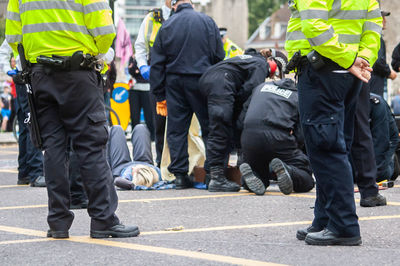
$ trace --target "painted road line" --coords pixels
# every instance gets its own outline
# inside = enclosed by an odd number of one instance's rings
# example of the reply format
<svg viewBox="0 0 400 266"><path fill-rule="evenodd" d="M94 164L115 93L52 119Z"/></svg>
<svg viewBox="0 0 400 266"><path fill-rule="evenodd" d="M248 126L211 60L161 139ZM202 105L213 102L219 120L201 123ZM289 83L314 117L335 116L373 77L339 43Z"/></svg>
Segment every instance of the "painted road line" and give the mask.
<svg viewBox="0 0 400 266"><path fill-rule="evenodd" d="M154 253L167 255L172 256L186 257L186 258L202 260L224 263L239 265L284 265L282 264L278 264L261 261L240 258L213 254L201 252L190 251L178 249L160 247L144 245L122 242L98 239L93 239L86 237L71 237L68 241L80 243L93 244L104 246L121 248Z"/></svg>
<svg viewBox="0 0 400 266"><path fill-rule="evenodd" d="M235 197L237 197L255 195L254 193L233 193L232 194L228 194L208 195L192 196L182 197L178 197L158 198L141 199L123 200L119 200L119 203L142 202L147 202L145 203L156 201L163 201L182 200L202 199L215 198Z"/></svg>
<svg viewBox="0 0 400 266"><path fill-rule="evenodd" d="M47 233L42 231L35 230L29 229L20 228L16 227L4 226L0 225L0 231L12 233L16 233L16 234L32 236L41 237L47 237Z"/></svg>
<svg viewBox="0 0 400 266"><path fill-rule="evenodd" d="M0 188L6 188L21 187L27 187L30 185L28 184L24 185L0 185Z"/></svg>
<svg viewBox="0 0 400 266"><path fill-rule="evenodd" d="M18 240L4 241L0 241L0 245L20 244L29 243L41 242L54 241L58 240L59 239L47 238L35 238L37 239L32 239Z"/></svg>
<svg viewBox="0 0 400 266"><path fill-rule="evenodd" d="M66 241L84 244L105 246L148 252L173 256L185 257L186 258L216 262L226 263L240 265L284 265L254 260L235 257L218 255L214 254L176 249L144 245L98 239L93 239L86 236L82 237L76 236L60 240L58 241ZM47 233L40 231L14 227L0 226L0 231L11 232L22 235L37 236L43 236ZM0 242L0 244L17 244L33 242L37 242L50 241L46 238L44 239L34 239L24 240L6 241Z"/></svg>
<svg viewBox="0 0 400 266"><path fill-rule="evenodd" d="M141 203L146 203L164 201L182 200L205 199L218 198L233 197L237 197L254 195L254 193L236 193L232 194L228 194L208 195L196 196L178 197L156 198L139 199L125 200L119 200L119 203L130 203L134 202ZM280 192L268 192L267 195L290 197L303 198L307 198L316 199L316 195L298 194L285 195ZM37 208L43 208L48 206L47 204L43 205L32 205L16 206L0 207L0 211L3 210L26 209ZM387 205L396 206L400 206L400 202L387 202ZM359 199L356 199L356 202L359 202Z"/></svg>
<svg viewBox="0 0 400 266"><path fill-rule="evenodd" d="M184 229L177 231L157 231L141 232L141 235L156 235L167 234L186 233L201 232L220 231L233 230L250 229L259 228L276 227L287 226L300 225L304 225L311 224L312 221L301 221L297 222L290 222L274 223L264 224L242 225L224 226L216 227L198 228L188 229Z"/></svg>
<svg viewBox="0 0 400 266"><path fill-rule="evenodd" d="M10 169L0 169L0 172L7 173L14 173L18 174L18 170Z"/></svg>

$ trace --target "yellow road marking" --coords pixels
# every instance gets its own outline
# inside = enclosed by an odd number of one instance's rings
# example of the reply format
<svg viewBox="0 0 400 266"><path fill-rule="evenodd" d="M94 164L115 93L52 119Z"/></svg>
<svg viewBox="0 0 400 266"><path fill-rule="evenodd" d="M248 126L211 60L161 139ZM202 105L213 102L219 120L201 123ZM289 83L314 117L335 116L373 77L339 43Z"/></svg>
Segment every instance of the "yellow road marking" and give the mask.
<svg viewBox="0 0 400 266"><path fill-rule="evenodd" d="M181 197L154 198L142 199L123 200L119 200L119 203L125 203L138 202L145 203L161 201L185 200L200 199L218 198L248 196L255 194L253 193L235 193L233 194L228 194L206 195ZM0 207L0 210L29 209L34 208L43 208L48 206L46 203L41 205L32 205L16 206ZM285 195L279 192L267 192L267 195L280 196L285 196L301 198L309 198L316 199L316 195L298 194ZM400 206L400 202L387 202L387 205L396 206ZM356 199L356 203L360 201L359 199Z"/></svg>
<svg viewBox="0 0 400 266"><path fill-rule="evenodd" d="M80 243L93 244L105 246L121 248L155 253L173 256L177 256L189 258L194 259L204 260L216 262L226 263L240 265L282 265L284 264L278 264L235 257L225 256L207 253L168 248L136 244L123 242L119 242L99 239L91 239L87 237L73 237L67 240Z"/></svg>
<svg viewBox="0 0 400 266"><path fill-rule="evenodd" d="M182 197L178 197L158 198L141 199L123 200L119 200L119 203L140 202L144 202L161 201L183 200L199 199L216 198L235 197L245 196L254 195L254 193L235 193L233 194L226 194L208 195L192 196Z"/></svg>
<svg viewBox="0 0 400 266"><path fill-rule="evenodd" d="M18 175L18 170L10 169L0 169L0 172L7 173L17 173Z"/></svg>
<svg viewBox="0 0 400 266"><path fill-rule="evenodd" d="M203 260L226 263L241 265L283 265L266 262L240 258L227 256L223 256L214 254L176 249L151 246L106 240L98 239L92 239L86 236L75 236L62 240L79 243L91 244L128 249L155 253ZM300 221L296 222L289 222L265 224L244 225L236 226L227 226L207 228L200 228L188 229L181 231L162 231L144 232L140 235L172 234L195 232L220 231L227 230L243 229L260 228L298 225L311 223L311 221ZM46 237L46 232L35 230L5 226L0 226L0 231L32 236L41 237ZM33 242L51 241L55 239L44 238L39 239L17 240L0 242L0 245L9 244L17 244ZM391 215L387 216L378 216L360 217L360 221L382 220L391 219L400 219L400 215Z"/></svg>
<svg viewBox="0 0 400 266"><path fill-rule="evenodd" d="M18 240L6 241L2 241L1 240L0 245L19 244L28 243L37 242L41 242L54 241L57 239L49 238L41 238L37 239L32 239Z"/></svg>
<svg viewBox="0 0 400 266"><path fill-rule="evenodd" d="M26 187L30 185L1 185L0 188L6 188L21 187Z"/></svg>
<svg viewBox="0 0 400 266"><path fill-rule="evenodd" d="M309 224L313 221L300 221L298 222L287 222L277 223L263 224L241 225L225 226L217 227L199 228L189 229L185 229L178 231L158 231L142 232L141 235L149 235L170 234L183 233L200 232L219 231L230 230L251 229L257 228L278 227L283 226L304 225Z"/></svg>
<svg viewBox="0 0 400 266"><path fill-rule="evenodd" d="M40 237L46 237L48 233L41 231L29 229L20 228L16 227L4 226L0 225L0 231L14 233L24 235Z"/></svg>

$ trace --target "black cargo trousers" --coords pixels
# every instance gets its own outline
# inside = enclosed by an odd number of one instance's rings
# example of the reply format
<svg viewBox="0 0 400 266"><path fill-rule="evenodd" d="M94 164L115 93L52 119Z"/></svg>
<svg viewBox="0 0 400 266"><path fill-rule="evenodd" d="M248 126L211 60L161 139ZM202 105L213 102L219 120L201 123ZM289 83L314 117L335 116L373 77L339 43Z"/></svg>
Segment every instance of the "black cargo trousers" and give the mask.
<svg viewBox="0 0 400 266"><path fill-rule="evenodd" d="M108 130L106 119L101 80L95 71L84 70L72 71L57 71L36 63L32 70L31 82L35 98L38 118L44 150L44 164L48 196L48 223L51 229L57 231L65 231L69 229L75 215L69 210L70 202L70 188L68 174L67 149L69 136L72 140L73 148L77 155L80 163L80 170L89 202L88 207L88 212L91 218L91 230L103 230L120 223L115 213L118 203L117 195L113 183L111 171L106 159L105 146L108 139Z"/></svg>

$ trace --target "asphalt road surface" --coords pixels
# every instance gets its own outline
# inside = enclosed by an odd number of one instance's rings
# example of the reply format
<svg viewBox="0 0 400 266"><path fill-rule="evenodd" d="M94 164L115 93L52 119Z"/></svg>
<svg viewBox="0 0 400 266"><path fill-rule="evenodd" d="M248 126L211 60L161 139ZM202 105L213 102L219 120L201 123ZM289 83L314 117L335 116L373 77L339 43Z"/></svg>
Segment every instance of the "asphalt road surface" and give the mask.
<svg viewBox="0 0 400 266"><path fill-rule="evenodd" d="M356 193L357 207L362 233L363 245L358 247L320 247L310 246L295 238L296 229L309 225L313 216L313 205L315 197L315 191L287 196L282 195L276 186L272 185L264 196L256 196L245 191L237 193L211 193L207 191L192 189L180 191L173 190L163 191L118 191L119 205L117 213L123 223L138 225L142 234L137 238L107 239L89 239L89 228L90 220L85 210L76 210L74 222L70 230L70 238L66 240L54 240L45 236L47 229L47 193L45 188L34 188L27 186L17 186L17 160L18 150L16 145L0 146L0 265L227 265L231 264L250 265L400 265L400 203L399 186L380 192L388 198L388 206L372 208L360 208L358 200L360 194Z"/></svg>

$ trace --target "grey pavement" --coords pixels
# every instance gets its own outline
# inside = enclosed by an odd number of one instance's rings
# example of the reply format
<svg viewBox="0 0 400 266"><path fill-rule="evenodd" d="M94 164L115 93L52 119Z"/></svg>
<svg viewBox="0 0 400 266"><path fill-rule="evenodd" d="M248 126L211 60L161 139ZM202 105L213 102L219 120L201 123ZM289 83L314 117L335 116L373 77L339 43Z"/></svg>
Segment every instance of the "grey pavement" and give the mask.
<svg viewBox="0 0 400 266"><path fill-rule="evenodd" d="M88 237L90 220L85 210L75 210L75 219L70 231L71 238L67 240L54 240L45 238L47 207L47 193L45 188L32 188L28 186L16 186L17 176L16 168L17 146L13 145L0 145L0 265L227 265L231 264L246 265L270 265L274 264L295 265L399 265L400 245L400 185L382 192L389 200L389 205L384 207L366 208L357 207L362 233L363 245L358 247L321 247L309 246L295 238L296 230L309 224L313 216L314 192L286 196L282 195L274 184L268 188L266 196L256 196L244 191L237 193L210 193L206 191L192 189L180 191L173 190L161 191L118 191L120 203L117 213L124 224L138 224L142 233L136 238L94 240ZM356 200L360 196L356 192Z"/></svg>

